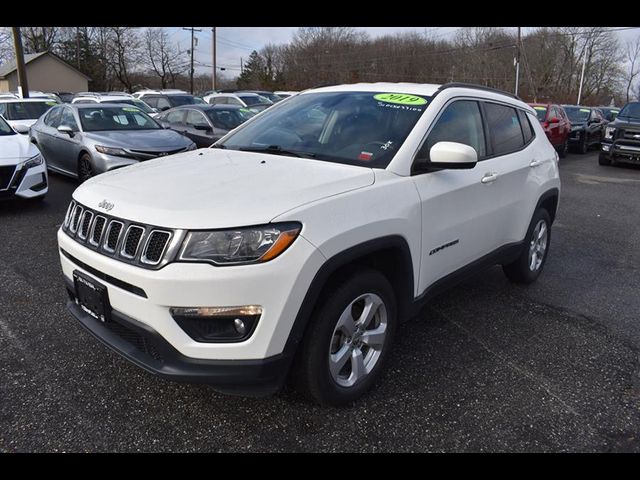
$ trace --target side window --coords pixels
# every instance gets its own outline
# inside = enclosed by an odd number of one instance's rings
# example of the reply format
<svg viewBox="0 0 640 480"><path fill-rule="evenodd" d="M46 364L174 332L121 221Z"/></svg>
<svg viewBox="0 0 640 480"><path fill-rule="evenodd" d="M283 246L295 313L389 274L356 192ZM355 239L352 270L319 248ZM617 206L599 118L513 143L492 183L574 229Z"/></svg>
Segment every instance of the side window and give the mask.
<svg viewBox="0 0 640 480"><path fill-rule="evenodd" d="M73 113L70 108L64 108L61 115L60 120L60 125L64 125L70 127L74 132L79 130L75 119Z"/></svg>
<svg viewBox="0 0 640 480"><path fill-rule="evenodd" d="M211 99L211 104L227 104L227 97L213 97L215 98Z"/></svg>
<svg viewBox="0 0 640 480"><path fill-rule="evenodd" d="M153 108L157 108L158 102L158 97L148 96L146 96L145 95L144 100L149 106Z"/></svg>
<svg viewBox="0 0 640 480"><path fill-rule="evenodd" d="M193 110L188 110L186 118L186 124L191 127L197 127L195 126L206 127L210 127L209 123L208 123L203 114L197 111Z"/></svg>
<svg viewBox="0 0 640 480"><path fill-rule="evenodd" d="M524 147L524 139L518 116L516 109L500 104L486 102L485 109L487 116L487 122L491 133L494 155L501 155L509 153Z"/></svg>
<svg viewBox="0 0 640 480"><path fill-rule="evenodd" d="M158 97L157 100L157 106L153 108L156 108L160 110L165 110L171 108L172 106L167 98L163 97Z"/></svg>
<svg viewBox="0 0 640 480"><path fill-rule="evenodd" d="M522 127L524 138L525 143L528 143L535 135L533 131L533 128L527 115L524 111L518 110L518 113Z"/></svg>
<svg viewBox="0 0 640 480"><path fill-rule="evenodd" d="M558 109L557 111L556 107L551 107L549 118L550 119L555 118L559 118ZM526 139L525 140L526 142Z"/></svg>
<svg viewBox="0 0 640 480"><path fill-rule="evenodd" d="M166 116L164 120L170 123L175 124L183 123L184 116L185 112L184 110L177 110L169 112Z"/></svg>
<svg viewBox="0 0 640 480"><path fill-rule="evenodd" d="M438 142L445 141L462 143L471 146L476 150L479 159L483 158L486 154L485 138L481 114L479 106L476 101L466 100L458 100L448 105L439 118L429 134L418 155L421 158L429 158L430 149Z"/></svg>
<svg viewBox="0 0 640 480"><path fill-rule="evenodd" d="M245 106L243 102L239 99L232 97L228 97L227 100L228 100L228 104Z"/></svg>
<svg viewBox="0 0 640 480"><path fill-rule="evenodd" d="M62 107L54 107L47 113L44 119L44 123L48 126L53 128L57 128L60 124L60 120L62 111Z"/></svg>
<svg viewBox="0 0 640 480"><path fill-rule="evenodd" d="M5 116L6 114L6 104L2 103L0 103L0 115Z"/></svg>

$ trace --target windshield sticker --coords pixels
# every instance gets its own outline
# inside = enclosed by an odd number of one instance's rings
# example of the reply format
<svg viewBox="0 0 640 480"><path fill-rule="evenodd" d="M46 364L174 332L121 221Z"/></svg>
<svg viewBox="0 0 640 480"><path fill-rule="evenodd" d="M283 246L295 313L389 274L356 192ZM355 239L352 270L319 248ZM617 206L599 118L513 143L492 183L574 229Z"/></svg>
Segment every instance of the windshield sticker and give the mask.
<svg viewBox="0 0 640 480"><path fill-rule="evenodd" d="M129 107L124 107L123 106L122 111L133 112L138 112L141 111L137 108Z"/></svg>
<svg viewBox="0 0 640 480"><path fill-rule="evenodd" d="M383 102L404 105L414 106L425 105L427 102L427 100L421 97L412 95L393 93L382 93L374 95L374 99Z"/></svg>
<svg viewBox="0 0 640 480"><path fill-rule="evenodd" d="M587 112L587 113L591 111L589 109L581 108L580 111L583 112Z"/></svg>
<svg viewBox="0 0 640 480"><path fill-rule="evenodd" d="M536 110L546 111L547 107L537 106L532 107Z"/></svg>
<svg viewBox="0 0 640 480"><path fill-rule="evenodd" d="M358 158L359 160L366 161L370 161L373 157L373 153L369 152L362 151L359 155Z"/></svg>
<svg viewBox="0 0 640 480"><path fill-rule="evenodd" d="M390 140L380 147L380 148L386 151L387 150L390 148L393 142Z"/></svg>

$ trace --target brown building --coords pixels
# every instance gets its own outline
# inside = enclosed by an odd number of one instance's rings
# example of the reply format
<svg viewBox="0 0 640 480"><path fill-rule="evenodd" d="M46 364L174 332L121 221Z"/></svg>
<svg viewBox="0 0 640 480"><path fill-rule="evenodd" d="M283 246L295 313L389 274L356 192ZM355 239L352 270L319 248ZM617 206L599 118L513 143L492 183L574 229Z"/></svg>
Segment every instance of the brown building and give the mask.
<svg viewBox="0 0 640 480"><path fill-rule="evenodd" d="M88 90L88 81L91 79L50 51L25 55L25 65L28 84L30 90L48 92L62 91L74 93ZM16 92L18 87L18 76L15 62L9 62L0 66L0 92Z"/></svg>

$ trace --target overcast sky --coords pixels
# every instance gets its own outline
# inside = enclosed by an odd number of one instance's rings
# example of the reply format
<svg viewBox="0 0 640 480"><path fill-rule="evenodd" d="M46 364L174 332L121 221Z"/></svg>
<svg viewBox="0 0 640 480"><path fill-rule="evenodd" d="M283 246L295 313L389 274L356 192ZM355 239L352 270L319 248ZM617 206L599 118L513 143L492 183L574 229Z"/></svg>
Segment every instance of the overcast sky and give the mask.
<svg viewBox="0 0 640 480"><path fill-rule="evenodd" d="M246 61L252 50L259 50L267 44L272 43L278 44L289 42L298 27L217 27L217 64L221 67L226 67L225 76L236 77L240 71L240 58ZM453 37L458 29L463 27L358 27L358 29L365 31L372 37L401 32L411 31L421 33L428 32L440 39L449 39ZM196 73L211 72L212 56L212 34L211 27L194 27L203 30L196 33L197 43L195 50ZM182 50L190 49L190 32L177 28L170 28L171 39L178 43ZM635 37L640 33L640 29L616 32L623 42ZM533 27L524 27L523 33L533 29ZM508 27L515 31L518 27Z"/></svg>

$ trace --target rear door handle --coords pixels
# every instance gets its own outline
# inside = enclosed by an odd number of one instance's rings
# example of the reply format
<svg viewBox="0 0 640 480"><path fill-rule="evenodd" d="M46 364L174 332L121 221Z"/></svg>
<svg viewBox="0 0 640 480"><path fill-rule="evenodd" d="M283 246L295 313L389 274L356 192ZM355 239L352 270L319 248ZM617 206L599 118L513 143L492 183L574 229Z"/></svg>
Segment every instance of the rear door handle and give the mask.
<svg viewBox="0 0 640 480"><path fill-rule="evenodd" d="M542 164L543 162L544 161L536 160L532 160L530 163L530 167L536 167Z"/></svg>
<svg viewBox="0 0 640 480"><path fill-rule="evenodd" d="M494 172L490 172L492 173L487 173L482 177L481 182L485 184L494 182L498 177L498 174Z"/></svg>

